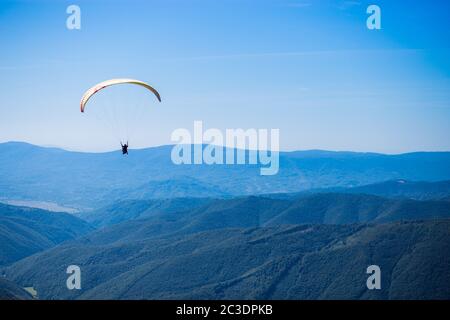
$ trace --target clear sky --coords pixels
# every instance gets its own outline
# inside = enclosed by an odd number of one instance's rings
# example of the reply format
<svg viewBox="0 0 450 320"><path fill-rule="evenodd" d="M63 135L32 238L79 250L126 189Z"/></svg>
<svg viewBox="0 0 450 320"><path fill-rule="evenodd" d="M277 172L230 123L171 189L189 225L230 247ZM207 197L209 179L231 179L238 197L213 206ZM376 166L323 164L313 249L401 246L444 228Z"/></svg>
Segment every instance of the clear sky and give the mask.
<svg viewBox="0 0 450 320"><path fill-rule="evenodd" d="M450 1L387 1L235 0L79 1L17 1L1 0L0 5L0 143L11 140L89 151L117 149L117 139L88 112L83 116L79 111L79 101L86 88L109 78L126 77L149 81L161 94L164 102L158 105L152 96L132 91L115 98L114 103L122 105L121 98L134 105L145 104L144 112L133 123L133 147L142 147L169 144L171 132L177 128L192 129L194 120L203 120L205 128L279 128L281 150L308 149L370 151L392 153L425 150L450 150ZM381 9L381 30L370 30L366 28L367 6L376 3ZM68 30L66 7L76 3L81 9L81 30ZM102 100L91 100L91 110Z"/></svg>

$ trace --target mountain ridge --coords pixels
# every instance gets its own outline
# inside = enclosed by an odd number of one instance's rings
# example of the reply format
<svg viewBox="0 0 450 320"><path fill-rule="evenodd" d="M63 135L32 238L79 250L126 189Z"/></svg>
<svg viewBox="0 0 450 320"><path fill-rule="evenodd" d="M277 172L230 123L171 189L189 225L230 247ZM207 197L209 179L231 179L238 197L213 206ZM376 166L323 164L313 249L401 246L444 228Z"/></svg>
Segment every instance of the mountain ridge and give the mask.
<svg viewBox="0 0 450 320"><path fill-rule="evenodd" d="M85 234L94 230L88 223L70 214L64 213L56 213L38 209L0 204L0 241L1 245L0 258L0 266L10 264L20 259L35 253L52 247L58 244Z"/></svg>
<svg viewBox="0 0 450 320"><path fill-rule="evenodd" d="M450 279L450 259L446 253L450 247L450 219L431 221L414 221L377 224L329 225L292 225L258 228L236 228L205 231L184 236L173 236L157 239L145 239L123 242L98 243L89 236L84 239L75 240L19 261L5 271L7 278L24 286L33 286L43 299L449 299L450 289L447 284ZM71 290L65 288L65 266L74 263L79 265L83 273L83 290ZM382 270L382 290L366 290L366 267L372 264L378 264ZM44 273L35 272L31 270L46 269Z"/></svg>
<svg viewBox="0 0 450 320"><path fill-rule="evenodd" d="M325 156L337 154L353 156L356 155L365 156L393 156L415 154L440 153L450 153L450 150L446 151L445 150L423 151L411 151L396 153L389 153L365 151L337 150L319 149L305 149L301 150L280 150L280 154L287 154L294 155L298 154L304 156L314 156L321 155ZM23 141L7 141L3 142L0 142L0 147L4 146L25 147L53 150L73 153L92 154L110 154L120 152L120 148L108 151L100 151L96 152L90 151L83 151L67 149L63 147L55 146L49 146L39 145ZM130 150L139 151L157 149L172 149L176 144L162 144L164 145L151 146L134 149L128 149ZM217 145L219 147L230 149L227 147ZM207 147L207 144L202 145Z"/></svg>
<svg viewBox="0 0 450 320"><path fill-rule="evenodd" d="M176 165L171 162L169 146L137 150L131 150L129 155L125 157L120 152L94 153L71 152L53 148L45 148L19 143L0 144L0 191L3 200L31 200L57 203L62 206L76 209L97 208L111 203L112 195L119 195L125 199L127 192L133 192L136 196L148 198L155 196L162 198L177 196L192 196L198 193L203 197L216 196L220 193L231 196L256 195L271 193L296 192L320 188L341 187L353 187L395 179L434 181L450 180L450 152L412 153L396 155L385 155L373 153L320 152L280 152L280 172L273 176L260 176L259 165ZM162 180L168 181L160 191L159 186ZM197 183L192 184L193 178Z"/></svg>
<svg viewBox="0 0 450 320"><path fill-rule="evenodd" d="M162 232L195 232L213 228L240 227L258 227L285 224L303 224L307 223L326 224L342 224L368 222L386 222L404 220L431 219L450 217L450 202L443 200L433 200L393 199L373 195L346 193L325 193L303 194L287 199L280 199L261 196L246 196L227 199L193 198L179 198L144 201L140 200L122 202L91 212L79 213L80 217L98 227L102 227L128 222L134 224L133 220L139 219L142 225L145 220L149 225L149 229L157 233Z"/></svg>

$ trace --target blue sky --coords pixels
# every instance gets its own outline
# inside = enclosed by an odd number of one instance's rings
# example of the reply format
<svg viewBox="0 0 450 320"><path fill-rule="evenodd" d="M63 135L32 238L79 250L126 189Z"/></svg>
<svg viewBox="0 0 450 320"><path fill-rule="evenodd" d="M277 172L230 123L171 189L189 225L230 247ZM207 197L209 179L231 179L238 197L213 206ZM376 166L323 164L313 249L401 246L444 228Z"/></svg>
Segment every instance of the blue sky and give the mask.
<svg viewBox="0 0 450 320"><path fill-rule="evenodd" d="M169 144L171 132L178 127L192 129L194 120L203 120L205 128L279 128L281 150L314 149L368 151L395 153L423 150L450 150L450 16L449 1L321 1L295 0L139 1L33 1L2 1L0 5L0 142L15 140L87 151L117 150L117 139L91 114L82 115L78 108L80 97L88 87L109 78L128 77L149 81L161 94L164 102L159 104L141 92L132 91L110 98L117 104L127 103L144 112L133 121L132 147L142 147ZM368 30L366 8L371 3L381 7L382 30ZM81 30L68 30L66 9L71 3L81 7ZM103 103L100 96L90 107Z"/></svg>

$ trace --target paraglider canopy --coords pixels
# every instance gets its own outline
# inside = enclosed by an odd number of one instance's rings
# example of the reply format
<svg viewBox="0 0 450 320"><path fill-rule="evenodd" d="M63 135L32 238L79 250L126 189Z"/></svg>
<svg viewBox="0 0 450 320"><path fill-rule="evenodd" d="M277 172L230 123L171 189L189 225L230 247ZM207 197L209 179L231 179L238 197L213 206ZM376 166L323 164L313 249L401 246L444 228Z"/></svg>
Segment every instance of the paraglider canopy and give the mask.
<svg viewBox="0 0 450 320"><path fill-rule="evenodd" d="M142 81L133 79L122 78L120 79L112 79L101 82L90 88L85 92L81 100L80 105L80 109L83 114L87 103L92 96L99 91L105 88L113 85L122 84L134 84L139 85L151 91L157 98L159 102L161 102L161 98L159 93L150 85Z"/></svg>

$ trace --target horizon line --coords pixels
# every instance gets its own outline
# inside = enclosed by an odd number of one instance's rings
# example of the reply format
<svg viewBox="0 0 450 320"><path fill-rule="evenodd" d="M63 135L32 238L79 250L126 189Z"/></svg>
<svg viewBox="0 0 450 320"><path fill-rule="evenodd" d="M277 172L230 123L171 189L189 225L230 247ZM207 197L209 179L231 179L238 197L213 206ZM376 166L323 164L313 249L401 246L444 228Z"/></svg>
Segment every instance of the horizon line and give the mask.
<svg viewBox="0 0 450 320"><path fill-rule="evenodd" d="M319 149L296 149L294 150L285 150L273 151L285 154L291 154L297 152L314 152L345 153L362 154L383 155L390 156L410 154L419 153L450 153L450 150L438 150L428 151L418 150L405 152L395 153L387 153L371 151L363 151L341 150ZM0 146L7 144L22 144L40 148L45 149L55 149L67 152L79 153L92 154L105 154L120 151L120 149L114 149L107 151L87 151L72 149L66 147L47 145L41 145L32 143L25 141L10 140L8 141L0 142ZM141 151L143 150L170 147L177 145L178 144L161 144L163 145L158 145L139 148L134 149L130 148L129 150ZM234 146L234 149L249 151L269 151L271 150L259 149L241 149ZM203 144L203 146L211 145L228 149L232 148L223 145L207 144ZM183 144L193 146L199 144Z"/></svg>

